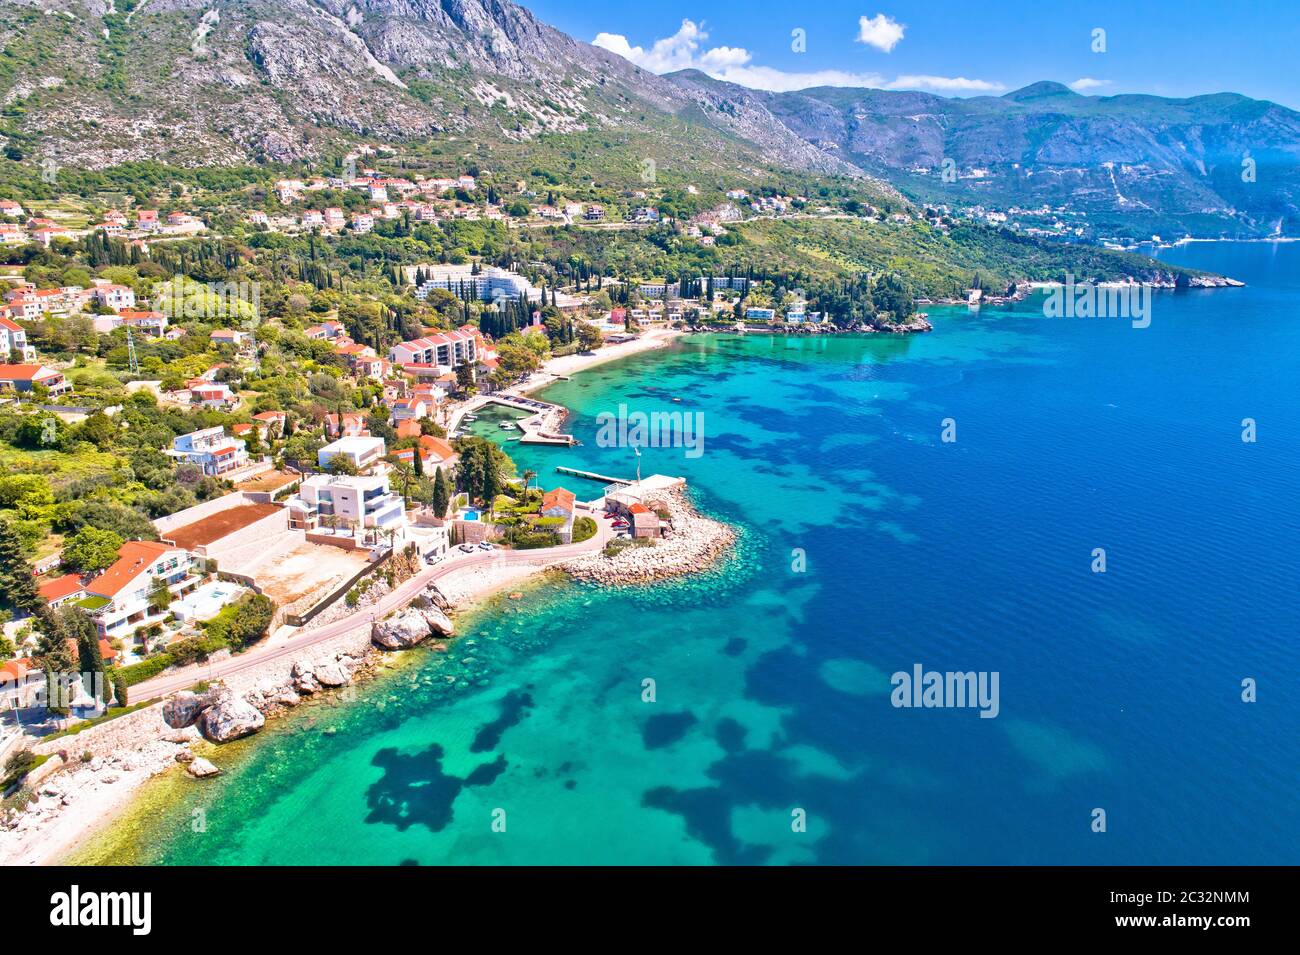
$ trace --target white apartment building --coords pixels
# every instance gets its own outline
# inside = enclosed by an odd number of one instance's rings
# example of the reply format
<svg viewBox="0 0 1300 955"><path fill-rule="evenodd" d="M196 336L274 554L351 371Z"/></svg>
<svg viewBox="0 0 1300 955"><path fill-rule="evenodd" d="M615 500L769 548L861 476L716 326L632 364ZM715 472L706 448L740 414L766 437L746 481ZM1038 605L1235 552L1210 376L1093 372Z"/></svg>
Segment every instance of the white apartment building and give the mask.
<svg viewBox="0 0 1300 955"><path fill-rule="evenodd" d="M405 509L402 499L389 489L387 476L314 475L302 481L296 501L290 503L291 525L312 531L319 527L388 530L399 530L405 527Z"/></svg>
<svg viewBox="0 0 1300 955"><path fill-rule="evenodd" d="M462 364L475 362L479 359L478 333L469 326L401 343L390 349L390 361L397 365L433 365L444 371L450 371Z"/></svg>
<svg viewBox="0 0 1300 955"><path fill-rule="evenodd" d="M318 450L318 466L324 469L328 468L331 460L338 454L347 458L357 470L364 470L375 464L384 456L386 449L384 438L366 435L344 436Z"/></svg>
<svg viewBox="0 0 1300 955"><path fill-rule="evenodd" d="M99 304L117 311L135 308L136 302L134 291L127 286L111 283L96 284L91 291Z"/></svg>
<svg viewBox="0 0 1300 955"><path fill-rule="evenodd" d="M0 362L8 363L12 353L17 352L20 356L19 363L34 363L37 358L36 348L27 343L25 330L7 317L0 317Z"/></svg>
<svg viewBox="0 0 1300 955"><path fill-rule="evenodd" d="M541 291L522 275L508 270L493 266L483 266L476 274L472 265L440 265L408 266L408 274L413 282L423 275L423 281L414 292L416 299L425 300L433 289L441 289L452 292L462 298L471 296L483 301L494 301L503 297L517 300L522 293L530 301L540 300Z"/></svg>

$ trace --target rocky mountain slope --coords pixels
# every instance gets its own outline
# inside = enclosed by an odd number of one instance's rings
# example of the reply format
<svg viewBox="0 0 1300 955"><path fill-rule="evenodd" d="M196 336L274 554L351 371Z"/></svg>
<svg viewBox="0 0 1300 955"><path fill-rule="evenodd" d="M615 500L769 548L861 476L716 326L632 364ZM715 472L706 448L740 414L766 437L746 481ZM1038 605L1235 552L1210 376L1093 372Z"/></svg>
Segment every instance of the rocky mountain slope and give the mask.
<svg viewBox="0 0 1300 955"><path fill-rule="evenodd" d="M705 119L692 97L670 82L640 69L614 54L570 38L507 0L6 0L0 7L0 93L7 144L26 154L94 168L147 157L185 165L228 165L260 160L289 161L324 156L354 138L398 140L430 136L525 141L541 135L608 127L659 133L673 127L680 143L693 136L707 147L803 169L860 173L782 127L746 149L728 118Z"/></svg>
<svg viewBox="0 0 1300 955"><path fill-rule="evenodd" d="M616 133L628 169L642 157L676 162L694 174L777 167L887 180L920 201L960 205L982 202L994 208L1062 206L1085 214L1096 231L1201 235L1295 233L1300 223L1300 112L1228 93L1176 101L1152 96L1084 97L1056 83L1040 83L1000 97L949 99L916 92L823 88L776 94L752 90L688 71L661 77L554 29L509 0L3 0L0 4L0 143L8 157L95 168L146 158L191 166L327 159L360 139L463 141L469 151L569 134Z"/></svg>

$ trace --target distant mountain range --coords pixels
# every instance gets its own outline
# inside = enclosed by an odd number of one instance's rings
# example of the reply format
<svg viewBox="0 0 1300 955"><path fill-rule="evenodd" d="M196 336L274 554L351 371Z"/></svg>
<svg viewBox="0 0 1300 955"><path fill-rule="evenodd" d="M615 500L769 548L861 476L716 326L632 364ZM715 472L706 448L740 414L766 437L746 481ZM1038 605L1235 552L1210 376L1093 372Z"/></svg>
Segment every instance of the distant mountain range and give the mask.
<svg viewBox="0 0 1300 955"><path fill-rule="evenodd" d="M326 158L359 139L396 141L437 138L483 145L613 129L644 140L645 156L671 155L712 173L751 163L887 181L921 203L1070 208L1103 233L1134 236L1150 234L1251 235L1300 231L1300 113L1231 93L1177 100L1138 95L1088 97L1055 83L1039 83L1000 97L948 99L922 93L835 88L771 94L721 82L693 70L658 77L607 51L573 39L507 0L6 0L0 8L0 133L9 156L99 167L148 157L186 166Z"/></svg>
<svg viewBox="0 0 1300 955"><path fill-rule="evenodd" d="M1151 228L1197 235L1295 233L1300 230L1300 113L1272 103L1227 93L1176 100L1144 95L1083 96L1058 83L1040 82L1002 96L949 99L923 93L825 87L785 93L757 92L686 70L668 77L716 110L767 116L824 151L873 174L884 176L914 198L935 203L984 203L995 208L1067 206L1088 214L1097 228L1130 235Z"/></svg>

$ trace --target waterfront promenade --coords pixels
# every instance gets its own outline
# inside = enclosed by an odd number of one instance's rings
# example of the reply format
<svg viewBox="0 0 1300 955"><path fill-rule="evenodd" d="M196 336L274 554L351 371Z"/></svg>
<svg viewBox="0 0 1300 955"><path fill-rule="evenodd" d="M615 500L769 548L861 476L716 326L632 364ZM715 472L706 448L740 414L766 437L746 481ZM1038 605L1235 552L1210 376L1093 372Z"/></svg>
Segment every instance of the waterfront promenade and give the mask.
<svg viewBox="0 0 1300 955"><path fill-rule="evenodd" d="M274 636L244 652L216 662L198 664L164 672L131 688L133 699L150 699L190 688L200 681L221 679L277 661L287 662L318 644L363 627L408 604L431 584L454 574L480 569L517 568L545 569L573 558L599 552L614 534L611 521L597 510L588 515L596 518L598 529L596 536L584 542L530 551L495 550L466 553L454 549L447 558L404 582L374 605L362 608L344 618L318 627L301 630L286 637Z"/></svg>

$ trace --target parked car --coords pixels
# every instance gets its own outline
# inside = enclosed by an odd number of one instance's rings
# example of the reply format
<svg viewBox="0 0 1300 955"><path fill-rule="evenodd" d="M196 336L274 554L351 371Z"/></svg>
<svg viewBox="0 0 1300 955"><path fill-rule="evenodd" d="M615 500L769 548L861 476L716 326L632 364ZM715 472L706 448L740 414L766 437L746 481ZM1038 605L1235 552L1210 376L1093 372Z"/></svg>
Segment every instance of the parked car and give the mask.
<svg viewBox="0 0 1300 955"><path fill-rule="evenodd" d="M476 549L474 544L467 543L459 545L458 549L463 552L468 553L472 553Z"/></svg>

